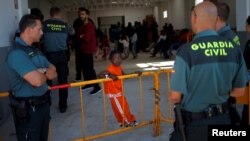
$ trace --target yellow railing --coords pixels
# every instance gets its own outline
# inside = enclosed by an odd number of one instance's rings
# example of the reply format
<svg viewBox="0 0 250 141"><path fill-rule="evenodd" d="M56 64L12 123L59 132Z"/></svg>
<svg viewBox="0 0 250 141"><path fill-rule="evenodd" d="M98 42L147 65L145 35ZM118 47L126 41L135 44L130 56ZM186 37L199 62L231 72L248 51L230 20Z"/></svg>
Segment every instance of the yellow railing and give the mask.
<svg viewBox="0 0 250 141"><path fill-rule="evenodd" d="M237 103L241 104L245 104L248 105L248 115L249 113L248 118L249 116L248 122L250 126L250 93L249 95L250 89L250 82L249 82L245 89L245 94L244 95L240 97L236 97Z"/></svg>
<svg viewBox="0 0 250 141"><path fill-rule="evenodd" d="M104 87L104 82L108 81L112 81L112 80L108 78L77 82L63 85L56 85L51 87L51 90L54 90L64 88L79 87L80 91L80 98L81 114L82 138L78 139L74 139L77 141L86 141L113 135L127 131L135 129L152 124L154 125L154 129L153 130L154 136L156 136L160 135L161 131L161 127L160 126L161 122L166 122L171 123L174 121L173 116L173 111L172 104L169 97L170 97L171 86L170 83L170 77L173 70L171 69L162 69L152 72L143 72L139 77L138 74L131 74L120 76L117 78L123 81L122 82L126 79L138 78L139 82L139 115L140 123L138 126L134 127L126 127L117 129L110 131L107 128L107 114L106 107L107 107L105 94L103 91L104 124L104 132L89 136L86 134L85 121L85 115L84 104L83 100L84 96L82 89L83 86L90 84L101 83L103 89ZM154 104L154 112L153 119L151 120L143 121L142 119L143 103L143 97L144 97L142 93L143 86L142 85L142 77L144 77L145 76L151 76L153 77L154 85L154 101L152 101ZM163 116L164 112L162 110L161 112L160 103L160 98L164 96L160 94L160 86L166 87L160 84L161 81L159 79L161 74L166 74L167 90L168 96L167 94L168 105L163 105L169 108L166 117ZM239 97L237 98L237 102L241 104L248 104L250 110L250 104L249 106L250 99L249 95L250 89L249 85L246 88L245 94L243 97ZM7 92L3 93L0 93L0 98L8 97L9 93ZM51 138L51 131L50 133L50 140ZM249 124L250 122L250 117L249 119Z"/></svg>
<svg viewBox="0 0 250 141"><path fill-rule="evenodd" d="M9 96L9 92L0 92L0 99L3 98L5 98Z"/></svg>

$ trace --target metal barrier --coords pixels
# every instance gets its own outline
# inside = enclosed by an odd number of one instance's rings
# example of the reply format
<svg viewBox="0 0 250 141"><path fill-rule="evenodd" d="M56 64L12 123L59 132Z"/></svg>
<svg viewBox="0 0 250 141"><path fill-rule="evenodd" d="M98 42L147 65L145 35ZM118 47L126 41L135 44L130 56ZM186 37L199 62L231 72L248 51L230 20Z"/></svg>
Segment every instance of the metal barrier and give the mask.
<svg viewBox="0 0 250 141"><path fill-rule="evenodd" d="M250 82L249 82L245 89L245 94L244 95L240 97L236 97L236 99L237 103L241 104L245 104L248 105L248 109L249 117L248 122L250 126L250 93L249 95L250 89Z"/></svg>
<svg viewBox="0 0 250 141"><path fill-rule="evenodd" d="M160 108L160 97L162 97L162 95L160 95L160 82L159 78L160 74L166 74L167 86L167 93L168 93L167 97L169 100L171 88L170 83L170 77L173 70L174 69L160 69L154 72L143 72L141 76L138 76L138 74L132 74L120 76L117 78L121 80L123 84L124 79L128 79L137 78L139 79L139 84L140 94L139 92L140 100L139 102L140 108L139 116L140 118L143 110L143 105L142 98L143 100L142 89L142 79L140 79L144 76L153 76L154 82L154 89L153 87L154 93L154 116L152 120L149 120L141 122L138 126L134 127L125 127L110 131L107 130L107 124L106 97L104 91L103 94L104 116L104 132L97 134L89 136L86 135L85 122L85 113L84 109L83 96L82 87L89 84L101 83L103 88L104 88L104 84L103 83L107 81L111 81L113 80L108 78L92 80L73 83L61 85L55 85L49 88L52 90L55 90L65 88L79 87L80 91L80 95L81 115L81 119L82 133L83 137L79 139L74 140L77 141L86 141L113 135L127 131L135 129L152 124L154 125L154 129L153 130L154 136L156 136L160 135L161 131L161 127L160 126L161 122L166 122L171 123L174 121L173 116L173 111L172 104L170 100L169 101L167 106L169 111L167 117L164 117L162 112ZM248 104L250 110L250 104L249 106L250 99L249 94L250 90L250 86L247 86L245 91L245 95L243 97L239 97L237 98L237 102L241 104ZM0 98L8 97L9 93L5 92L6 93L0 93ZM51 139L51 127L50 129L50 141ZM249 124L250 122L250 117L249 119ZM124 94L124 89L123 92Z"/></svg>
<svg viewBox="0 0 250 141"><path fill-rule="evenodd" d="M140 97L142 97L141 89L142 91L141 77L146 76L153 76L154 82L155 99L154 104L155 102L154 113L154 119L147 121L141 122L135 127L126 127L111 131L106 131L106 107L106 101L104 92L103 91L104 115L104 126L105 132L90 136L86 136L86 132L84 127L85 121L84 117L83 100L83 93L81 90L82 87L88 84L102 83L103 89L104 87L103 83L106 81L111 81L113 80L109 78L99 79L87 81L78 82L64 85L52 86L51 89L52 90L64 88L77 87L81 88L80 89L80 94L81 112L82 120L83 138L79 139L76 139L76 141L84 141L91 140L108 136L120 133L134 129L145 126L150 124L154 124L154 135L157 136L160 134L160 119L161 121L160 114L160 110L159 103L160 99L159 88L159 78L157 73L153 72L143 72L141 76L138 76L138 74L132 74L120 76L117 78L123 81L124 79L139 78L140 86ZM144 107L140 106L140 110ZM142 101L139 102L142 103Z"/></svg>
<svg viewBox="0 0 250 141"><path fill-rule="evenodd" d="M9 96L9 92L0 92L0 99L3 98L5 98Z"/></svg>

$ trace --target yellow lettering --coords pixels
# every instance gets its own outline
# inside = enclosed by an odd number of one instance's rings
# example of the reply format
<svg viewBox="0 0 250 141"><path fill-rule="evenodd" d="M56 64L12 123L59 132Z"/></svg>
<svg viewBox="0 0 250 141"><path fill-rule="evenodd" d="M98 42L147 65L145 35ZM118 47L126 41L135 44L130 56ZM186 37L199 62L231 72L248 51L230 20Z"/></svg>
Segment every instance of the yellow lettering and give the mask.
<svg viewBox="0 0 250 141"><path fill-rule="evenodd" d="M218 42L213 42L214 49L215 48L219 48Z"/></svg>
<svg viewBox="0 0 250 141"><path fill-rule="evenodd" d="M207 44L207 48L213 48L213 46L209 41Z"/></svg>
<svg viewBox="0 0 250 141"><path fill-rule="evenodd" d="M200 47L196 44L192 44L191 46L192 50L198 50L199 48Z"/></svg>
<svg viewBox="0 0 250 141"><path fill-rule="evenodd" d="M205 51L205 55L208 56L213 56L209 53L211 53L209 49L206 49Z"/></svg>
<svg viewBox="0 0 250 141"><path fill-rule="evenodd" d="M223 53L221 53L221 55L227 56L227 51L226 53L225 49L221 49Z"/></svg>
<svg viewBox="0 0 250 141"><path fill-rule="evenodd" d="M224 48L225 46L224 42L220 41L219 44L220 48Z"/></svg>
<svg viewBox="0 0 250 141"><path fill-rule="evenodd" d="M218 56L219 54L219 49L212 49L214 53L215 56Z"/></svg>
<svg viewBox="0 0 250 141"><path fill-rule="evenodd" d="M230 42L229 41L228 47L230 48L234 48L233 44Z"/></svg>
<svg viewBox="0 0 250 141"><path fill-rule="evenodd" d="M203 42L204 43L199 43L199 47L202 49L205 49L206 48L206 44Z"/></svg>

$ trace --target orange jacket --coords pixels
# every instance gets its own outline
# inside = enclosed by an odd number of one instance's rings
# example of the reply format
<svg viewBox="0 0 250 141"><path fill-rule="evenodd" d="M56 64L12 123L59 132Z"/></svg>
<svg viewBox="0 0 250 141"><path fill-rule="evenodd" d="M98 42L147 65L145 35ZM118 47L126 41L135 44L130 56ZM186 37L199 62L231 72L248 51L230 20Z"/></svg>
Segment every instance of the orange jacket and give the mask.
<svg viewBox="0 0 250 141"><path fill-rule="evenodd" d="M118 80L114 81L110 81L104 82L105 92L107 94L118 94L116 93L122 92L122 84L121 80ZM112 74L118 76L124 75L122 73L122 67L120 66L116 66L112 64L108 66L107 71L108 71Z"/></svg>

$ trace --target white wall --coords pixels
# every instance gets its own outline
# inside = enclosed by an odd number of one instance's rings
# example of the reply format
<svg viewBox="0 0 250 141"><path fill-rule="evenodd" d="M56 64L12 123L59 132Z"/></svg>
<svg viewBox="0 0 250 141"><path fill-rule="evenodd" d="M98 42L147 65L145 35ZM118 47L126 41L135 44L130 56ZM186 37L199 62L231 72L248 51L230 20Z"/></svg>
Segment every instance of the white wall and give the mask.
<svg viewBox="0 0 250 141"><path fill-rule="evenodd" d="M162 28L162 27L165 23L169 23L173 24L175 30L176 29L180 29L184 28L189 27L189 14L188 10L190 11L191 8L189 8L190 2L195 0L185 0L186 1L180 0L169 0L165 2L161 2L158 4L159 8L159 27ZM168 14L168 17L164 19L163 16L163 11L166 10L167 10Z"/></svg>
<svg viewBox="0 0 250 141"><path fill-rule="evenodd" d="M241 2L237 1L239 2L236 2L236 12L237 10L236 14L237 18L236 16L237 24L237 31L245 31L245 22L250 13L250 1L248 0L241 0Z"/></svg>
<svg viewBox="0 0 250 141"><path fill-rule="evenodd" d="M128 22L132 22L133 25L134 21L138 21L142 22L143 19L145 19L146 15L150 14L154 14L153 12L153 8L114 8L116 9L112 8L114 9L106 10L90 11L90 17L95 23L97 26L97 18L99 17L116 16L125 16L125 26L127 26ZM68 16L69 24L72 24L74 20L77 16L77 13L69 13L67 14Z"/></svg>
<svg viewBox="0 0 250 141"><path fill-rule="evenodd" d="M1 19L0 32L0 47L5 47L10 46L13 42L13 36L15 32L18 27L19 19L20 21L21 16L28 13L28 8L27 0L1 0L0 3L0 15Z"/></svg>
<svg viewBox="0 0 250 141"><path fill-rule="evenodd" d="M218 1L227 3L230 8L230 15L228 21L229 25L230 23L231 28L236 28L236 0L230 0L230 2L227 0L220 0Z"/></svg>
<svg viewBox="0 0 250 141"><path fill-rule="evenodd" d="M175 30L176 29L183 29L181 28L185 27L185 2L182 1L184 0L170 0L169 3L169 4L168 8L170 9L169 14L170 20L169 22L173 24Z"/></svg>
<svg viewBox="0 0 250 141"><path fill-rule="evenodd" d="M134 23L134 21L138 21L142 22L143 19L145 19L146 15L153 14L153 9L151 8L147 9L141 8L119 8L121 9L116 9L101 11L96 11L95 14L95 20L97 17L114 16L125 16L125 26L127 26L128 22Z"/></svg>
<svg viewBox="0 0 250 141"><path fill-rule="evenodd" d="M159 28L157 29L161 30L164 24L167 23L168 23L169 19L169 15L168 2L166 1L167 2L162 2L158 3L159 11L159 15L158 13L159 17L159 24L158 22ZM163 11L164 11L167 10L168 14L168 18L163 18Z"/></svg>

